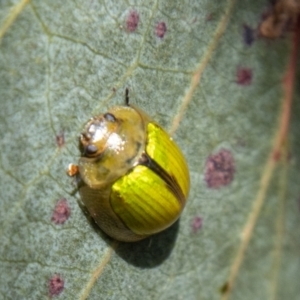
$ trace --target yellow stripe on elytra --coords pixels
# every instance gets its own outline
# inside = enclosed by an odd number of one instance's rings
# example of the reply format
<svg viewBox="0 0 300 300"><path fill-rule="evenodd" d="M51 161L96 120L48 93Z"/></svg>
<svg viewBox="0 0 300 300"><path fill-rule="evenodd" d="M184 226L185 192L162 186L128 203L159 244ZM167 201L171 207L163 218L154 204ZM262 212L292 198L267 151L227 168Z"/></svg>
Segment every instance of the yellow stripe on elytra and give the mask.
<svg viewBox="0 0 300 300"><path fill-rule="evenodd" d="M150 234L158 232L172 224L180 214L182 208L176 197L167 187L161 178L151 170L144 166L136 166L133 171L118 180L112 187L111 202L112 207L115 212L127 226L129 228L134 232L140 234Z"/></svg>
<svg viewBox="0 0 300 300"><path fill-rule="evenodd" d="M156 224L157 220L164 221L166 220L166 215L164 211L161 215L161 210L157 210L154 205L160 205L161 208L165 208L159 204L159 202L148 201L144 201L144 199L149 199L149 194L144 192L142 189L135 189L134 192L134 198L139 201L135 201L134 206L131 206L129 211L127 212L137 219L142 223L145 221L150 225ZM131 214L131 212L135 212L135 214ZM121 195L124 197L125 199L125 195Z"/></svg>
<svg viewBox="0 0 300 300"><path fill-rule="evenodd" d="M133 197L137 200L132 208L134 210L138 213L142 212L143 215L146 211L150 215L155 216L156 222L159 214L164 221L169 214L168 211L170 204L168 200L163 206L161 202L155 200L161 198L161 193L157 193L157 191L153 188L154 178L161 179L150 170L142 166L138 166L135 172L136 174L139 169L143 170L145 174L139 174L138 178L134 174L130 174L123 179L120 185L116 184L113 190L118 190L122 199L126 198L129 191ZM161 185L161 180L155 183L156 186L160 186L163 188ZM146 183L147 185L143 185L144 189L141 188L141 184ZM148 185L147 179L151 179ZM155 209L158 205L161 209ZM149 194L149 187L151 188L151 192ZM164 214L160 214L161 210ZM138 181L138 185L136 184ZM139 179L139 181L136 180ZM130 189L127 188L130 187Z"/></svg>
<svg viewBox="0 0 300 300"><path fill-rule="evenodd" d="M180 187L184 196L187 197L189 189L189 173L186 162L180 150L176 144L164 130L158 125L154 123L149 123L147 128L148 134L148 141L146 147L146 151L149 156L157 163L172 177L176 179L177 183Z"/></svg>

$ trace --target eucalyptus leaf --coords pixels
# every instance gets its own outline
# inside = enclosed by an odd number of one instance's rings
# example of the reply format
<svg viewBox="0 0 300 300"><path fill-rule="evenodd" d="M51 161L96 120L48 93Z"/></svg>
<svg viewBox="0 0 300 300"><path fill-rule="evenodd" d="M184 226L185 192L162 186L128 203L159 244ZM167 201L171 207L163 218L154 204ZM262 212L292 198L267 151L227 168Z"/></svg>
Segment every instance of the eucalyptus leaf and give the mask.
<svg viewBox="0 0 300 300"><path fill-rule="evenodd" d="M282 112L283 89L282 84L290 51L290 35L271 40L259 37L256 30L270 7L268 1L212 1L206 0L116 1L2 0L0 4L0 179L0 299L7 299L119 299L221 299L226 293L226 287L236 261L241 260L229 299L299 299L300 253L299 207L300 195L300 121L299 84L296 88L286 156L279 159L269 180L260 210L255 211L255 204L262 190L266 187L262 181L280 123L279 118ZM123 104L126 87L130 92L130 102L144 110L166 129L176 141L185 155L190 169L191 189L186 207L179 221L166 231L140 242L128 244L114 241L101 232L81 204L74 180L65 174L69 163L77 163L79 158L78 137L86 121L92 116L105 111L112 105ZM253 224L249 245L244 242L248 221L254 213L257 219Z"/></svg>

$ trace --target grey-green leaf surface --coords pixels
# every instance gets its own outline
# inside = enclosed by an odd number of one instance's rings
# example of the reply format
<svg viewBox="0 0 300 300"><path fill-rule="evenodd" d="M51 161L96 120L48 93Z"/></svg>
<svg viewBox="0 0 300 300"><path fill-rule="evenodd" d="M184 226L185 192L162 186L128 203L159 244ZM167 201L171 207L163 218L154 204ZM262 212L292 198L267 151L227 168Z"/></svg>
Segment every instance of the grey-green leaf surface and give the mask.
<svg viewBox="0 0 300 300"><path fill-rule="evenodd" d="M82 1L36 0L3 0L0 4L0 123L1 142L0 169L1 186L0 199L0 299L119 299L221 299L226 291L226 287L237 261L242 261L236 273L233 288L228 295L230 299L299 299L300 292L299 277L300 218L299 211L300 186L299 121L300 104L295 96L289 136L288 159L277 163L268 184L261 209L255 210L257 200L265 185L262 181L277 132L283 94L282 83L290 50L287 37L270 41L248 36L258 25L268 7L267 1L189 1L185 0L125 1L94 0ZM129 244L113 241L101 232L79 204L80 198L73 180L65 175L68 164L77 162L79 155L77 142L84 123L93 115L107 110L111 105L123 104L125 87L130 89L130 101L144 110L171 133L187 158L191 177L191 189L188 202L179 222L163 233L138 243ZM209 181L210 171L207 167L208 162L214 163L219 152L231 166L221 182ZM252 225L250 244L245 243L247 225L253 214L258 218ZM65 198L63 214L55 217L56 203Z"/></svg>

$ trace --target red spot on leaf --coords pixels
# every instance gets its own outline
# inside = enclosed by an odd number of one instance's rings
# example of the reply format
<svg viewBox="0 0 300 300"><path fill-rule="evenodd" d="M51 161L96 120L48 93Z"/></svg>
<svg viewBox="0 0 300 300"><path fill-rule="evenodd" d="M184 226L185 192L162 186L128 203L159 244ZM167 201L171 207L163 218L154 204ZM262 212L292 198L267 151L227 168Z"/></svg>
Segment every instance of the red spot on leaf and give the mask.
<svg viewBox="0 0 300 300"><path fill-rule="evenodd" d="M49 293L51 297L60 295L64 288L64 281L60 275L56 274L54 274L49 281Z"/></svg>
<svg viewBox="0 0 300 300"><path fill-rule="evenodd" d="M232 155L228 150L222 149L217 153L209 156L206 161L205 170L205 180L209 188L219 188L223 186L229 185L232 181L234 177L235 169L235 164L234 159Z"/></svg>
<svg viewBox="0 0 300 300"><path fill-rule="evenodd" d="M252 76L253 78L252 70L249 68L245 68L239 67L237 68L236 77L236 83L240 85L247 86L251 84L252 82Z"/></svg>
<svg viewBox="0 0 300 300"><path fill-rule="evenodd" d="M156 36L160 38L163 38L167 30L167 27L165 22L159 22L156 26L155 33L156 31Z"/></svg>
<svg viewBox="0 0 300 300"><path fill-rule="evenodd" d="M192 229L194 233L196 233L202 228L202 224L203 222L202 218L198 216L197 216L193 219L192 224Z"/></svg>
<svg viewBox="0 0 300 300"><path fill-rule="evenodd" d="M61 198L56 204L51 218L51 221L58 225L61 224L62 224L69 218L71 210L67 201L65 198Z"/></svg>
<svg viewBox="0 0 300 300"><path fill-rule="evenodd" d="M129 32L133 32L137 29L139 22L139 15L136 10L131 10L133 11L130 11L127 17L126 21L126 25L127 29Z"/></svg>

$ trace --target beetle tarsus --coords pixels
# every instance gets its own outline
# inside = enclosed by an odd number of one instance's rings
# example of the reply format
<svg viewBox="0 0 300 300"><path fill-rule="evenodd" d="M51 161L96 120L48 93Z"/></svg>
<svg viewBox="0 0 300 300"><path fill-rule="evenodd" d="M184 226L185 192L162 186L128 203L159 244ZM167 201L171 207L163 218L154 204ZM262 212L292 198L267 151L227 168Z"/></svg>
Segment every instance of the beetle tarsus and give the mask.
<svg viewBox="0 0 300 300"><path fill-rule="evenodd" d="M70 163L68 167L67 174L68 176L73 177L77 175L78 173L79 175L79 169L78 165L77 165Z"/></svg>

